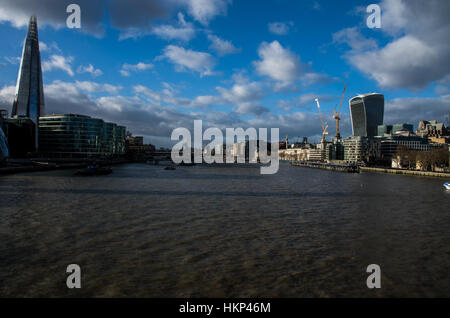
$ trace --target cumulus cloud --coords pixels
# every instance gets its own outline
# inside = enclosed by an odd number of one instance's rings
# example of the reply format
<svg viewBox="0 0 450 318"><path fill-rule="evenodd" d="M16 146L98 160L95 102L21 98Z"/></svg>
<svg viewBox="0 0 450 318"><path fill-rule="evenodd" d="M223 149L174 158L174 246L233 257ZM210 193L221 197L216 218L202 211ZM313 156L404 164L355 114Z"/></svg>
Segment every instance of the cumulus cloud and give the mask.
<svg viewBox="0 0 450 318"><path fill-rule="evenodd" d="M325 82L329 80L328 76L324 74L320 74L313 72L310 64L301 63L300 57L288 49L284 48L277 40L270 43L264 42L258 47L258 54L261 60L253 62L253 63L258 73L279 82L278 88L282 88L291 84L298 80L302 80L304 84L308 85L321 82Z"/></svg>
<svg viewBox="0 0 450 318"><path fill-rule="evenodd" d="M352 27L350 28L346 28L337 32L333 34L333 42L340 44L347 44L353 51L358 52L365 50L379 49L377 43L374 39L368 39L363 36L359 31L357 27Z"/></svg>
<svg viewBox="0 0 450 318"><path fill-rule="evenodd" d="M390 100L386 100L385 105L385 123L390 124L407 122L416 126L422 120L437 120L441 122L445 122L445 120L448 116L448 112L450 111L450 95L444 95L444 96L433 98L434 97L426 98L413 97L409 98L398 98Z"/></svg>
<svg viewBox="0 0 450 318"><path fill-rule="evenodd" d="M134 65L126 63L122 65L122 69L120 71L121 75L127 77L131 75L131 72L141 72L150 69L151 69L155 66L152 64L148 64L141 62L138 63Z"/></svg>
<svg viewBox="0 0 450 318"><path fill-rule="evenodd" d="M164 48L162 57L167 59L176 66L176 70L179 71L191 70L200 73L201 76L213 75L213 70L215 63L214 58L208 53L195 51L181 47L173 45L169 45Z"/></svg>
<svg viewBox="0 0 450 318"><path fill-rule="evenodd" d="M229 0L177 0L182 3L183 3L187 6L189 14L197 21L204 25L208 25L211 20L215 17L219 15L226 15L228 5L232 2Z"/></svg>
<svg viewBox="0 0 450 318"><path fill-rule="evenodd" d="M273 22L268 24L268 28L271 33L279 35L285 35L289 33L291 27L292 28L294 24L293 22Z"/></svg>
<svg viewBox="0 0 450 318"><path fill-rule="evenodd" d="M373 40L364 38L360 32L354 28L343 30L335 34L334 41L348 44L351 49L345 56L348 61L360 71L376 81L381 86L387 88L403 88L415 91L422 90L430 84L443 79L450 74L450 45L448 40L450 36L450 21L447 16L450 11L450 2L446 0L428 0L425 6L422 0L383 0L380 4L382 11L382 26L381 31L393 39L384 46L378 47Z"/></svg>
<svg viewBox="0 0 450 318"><path fill-rule="evenodd" d="M15 94L15 86L5 86L0 89L0 109L2 109L10 111L12 108L12 106Z"/></svg>
<svg viewBox="0 0 450 318"><path fill-rule="evenodd" d="M62 52L60 48L58 46L56 42L53 42L49 45L44 42L40 41L39 44L40 52L55 52L60 53Z"/></svg>
<svg viewBox="0 0 450 318"><path fill-rule="evenodd" d="M241 51L241 49L237 48L233 45L231 41L224 40L215 35L209 34L207 39L212 43L209 47L210 49L215 51L219 56L225 56L223 55L233 54L237 53Z"/></svg>
<svg viewBox="0 0 450 318"><path fill-rule="evenodd" d="M184 15L182 13L178 13L178 26L176 27L169 25L161 25L153 27L151 33L163 39L168 40L179 40L187 42L194 38L196 30L192 24L185 21Z"/></svg>
<svg viewBox="0 0 450 318"><path fill-rule="evenodd" d="M254 62L257 71L262 75L266 75L273 79L281 82L290 83L299 78L301 73L301 65L300 58L288 49L283 48L277 40L270 43L263 42L258 49L258 54L261 60Z"/></svg>
<svg viewBox="0 0 450 318"><path fill-rule="evenodd" d="M86 81L76 81L75 84L76 87L84 91L91 93L95 93L106 92L112 94L117 94L124 87L120 86L117 86L109 84L102 84L94 82Z"/></svg>
<svg viewBox="0 0 450 318"><path fill-rule="evenodd" d="M267 107L261 105L263 99L265 95L264 92L264 85L259 82L249 82L251 81L243 82L244 81L235 83L229 90L218 86L217 90L220 92L222 99L222 103L234 105L234 111L240 114L251 115L260 115L270 111Z"/></svg>
<svg viewBox="0 0 450 318"><path fill-rule="evenodd" d="M97 77L103 75L103 72L99 69L95 69L93 65L91 64L90 64L86 66L79 66L77 70L77 73L81 74L86 73L90 73L92 76Z"/></svg>
<svg viewBox="0 0 450 318"><path fill-rule="evenodd" d="M49 60L44 61L42 64L42 69L44 72L46 71L61 70L65 72L70 76L74 76L74 72L73 72L71 63L73 62L73 57L65 57L61 55L52 55Z"/></svg>

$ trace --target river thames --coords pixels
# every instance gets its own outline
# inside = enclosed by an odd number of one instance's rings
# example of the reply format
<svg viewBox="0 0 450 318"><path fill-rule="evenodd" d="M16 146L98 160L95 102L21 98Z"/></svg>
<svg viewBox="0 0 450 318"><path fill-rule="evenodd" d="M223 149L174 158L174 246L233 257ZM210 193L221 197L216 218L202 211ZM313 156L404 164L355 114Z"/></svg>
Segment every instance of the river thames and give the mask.
<svg viewBox="0 0 450 318"><path fill-rule="evenodd" d="M140 164L115 166L112 175L88 178L74 176L74 171L57 171L20 174L0 177L0 296L5 297L450 297L450 193L441 186L447 180L371 173L349 174L282 165L276 175L260 175L259 166L248 165L179 167L174 171L164 171L163 167ZM66 267L70 264L81 265L82 289L67 289L66 284ZM368 289L366 268L370 263L381 266L381 289Z"/></svg>

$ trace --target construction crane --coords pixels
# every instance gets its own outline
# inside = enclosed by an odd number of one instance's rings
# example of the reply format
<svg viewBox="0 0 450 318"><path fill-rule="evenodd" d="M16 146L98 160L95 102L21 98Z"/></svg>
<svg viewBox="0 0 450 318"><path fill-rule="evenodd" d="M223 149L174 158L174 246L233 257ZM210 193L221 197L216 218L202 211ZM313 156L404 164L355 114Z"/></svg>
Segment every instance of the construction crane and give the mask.
<svg viewBox="0 0 450 318"><path fill-rule="evenodd" d="M324 125L324 123L323 119L319 102L318 98L315 99L315 100L317 104L319 111L320 118L322 127L323 130L321 144L326 143L326 135L328 134L327 129L328 129L328 125Z"/></svg>
<svg viewBox="0 0 450 318"><path fill-rule="evenodd" d="M347 86L347 84L345 84L341 99L338 112L335 107L333 119L334 118L336 121L336 139L338 140L341 138L340 133L340 114L343 101L343 100Z"/></svg>

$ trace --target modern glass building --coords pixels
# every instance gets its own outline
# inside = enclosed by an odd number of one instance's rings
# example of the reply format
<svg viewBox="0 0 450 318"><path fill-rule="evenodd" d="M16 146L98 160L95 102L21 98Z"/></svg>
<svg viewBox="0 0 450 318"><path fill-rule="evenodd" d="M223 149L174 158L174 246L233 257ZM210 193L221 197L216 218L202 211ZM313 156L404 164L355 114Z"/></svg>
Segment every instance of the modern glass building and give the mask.
<svg viewBox="0 0 450 318"><path fill-rule="evenodd" d="M13 118L30 118L35 124L36 129L35 138L35 147L38 148L38 122L40 116L44 115L45 104L44 99L42 75L37 22L36 16L31 16L29 24L28 32L24 42L22 56L17 80L16 91L11 114Z"/></svg>
<svg viewBox="0 0 450 318"><path fill-rule="evenodd" d="M381 142L381 150L382 160L391 160L392 158L397 152L399 146L403 146L411 150L424 151L431 151L431 146L426 138L422 138L418 136L390 136L388 137L380 138Z"/></svg>
<svg viewBox="0 0 450 318"><path fill-rule="evenodd" d="M353 136L372 137L376 136L378 134L377 127L383 124L384 114L384 95L376 93L372 93L370 94L360 95L352 98L349 102L350 111L352 123Z"/></svg>
<svg viewBox="0 0 450 318"><path fill-rule="evenodd" d="M403 123L405 124L382 125L379 125L377 131L378 131L377 136L381 136L394 134L400 131L408 131L412 133L413 133L413 125Z"/></svg>
<svg viewBox="0 0 450 318"><path fill-rule="evenodd" d="M125 153L126 128L112 123L106 123L102 119L92 118L88 116L71 114L65 115L49 115L40 117L39 121L40 145L40 152L45 155L49 156L66 157L97 157L121 155Z"/></svg>

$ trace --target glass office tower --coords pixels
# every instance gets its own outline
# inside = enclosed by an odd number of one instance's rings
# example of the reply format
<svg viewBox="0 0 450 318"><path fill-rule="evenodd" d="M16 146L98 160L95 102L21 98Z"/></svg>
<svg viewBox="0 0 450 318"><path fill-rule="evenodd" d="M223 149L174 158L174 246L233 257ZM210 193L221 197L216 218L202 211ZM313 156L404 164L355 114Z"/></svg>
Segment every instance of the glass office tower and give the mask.
<svg viewBox="0 0 450 318"><path fill-rule="evenodd" d="M113 123L108 123L100 119L82 115L70 114L62 115L48 115L41 117L39 122L40 138L40 152L49 157L94 157L123 155L125 151L126 127L117 125Z"/></svg>
<svg viewBox="0 0 450 318"><path fill-rule="evenodd" d="M375 93L370 94L360 95L353 98L349 101L351 118L352 122L353 136L372 137L376 136L378 133L377 129L379 125L383 125L384 113L384 95Z"/></svg>
<svg viewBox="0 0 450 318"><path fill-rule="evenodd" d="M43 86L38 34L37 20L35 16L31 16L29 24L28 33L25 39L23 49L21 62L17 80L16 91L11 117L16 118L24 117L29 118L34 122L36 132L35 136L36 148L38 147L38 131L39 117L43 115L45 106L44 99Z"/></svg>

